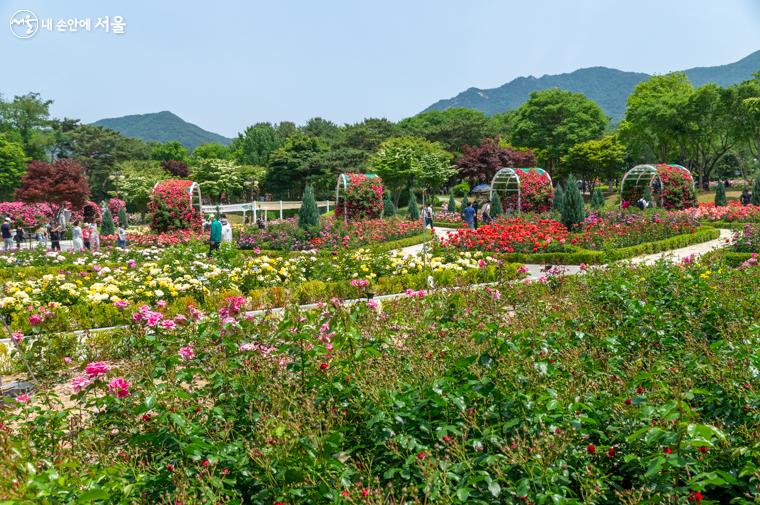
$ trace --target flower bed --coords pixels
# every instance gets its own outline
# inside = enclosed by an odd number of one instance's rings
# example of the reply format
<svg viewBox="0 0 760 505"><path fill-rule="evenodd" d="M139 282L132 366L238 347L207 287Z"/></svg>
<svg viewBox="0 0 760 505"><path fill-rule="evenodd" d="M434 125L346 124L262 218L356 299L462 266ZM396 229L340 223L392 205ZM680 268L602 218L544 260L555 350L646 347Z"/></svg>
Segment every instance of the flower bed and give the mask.
<svg viewBox="0 0 760 505"><path fill-rule="evenodd" d="M54 216L54 212L50 205L45 203L31 204L15 201L17 202L0 202L0 216L6 216L10 218L14 226L35 227L41 224L52 221Z"/></svg>
<svg viewBox="0 0 760 505"><path fill-rule="evenodd" d="M760 223L754 223L750 224L746 224L742 229L735 231L731 241L731 248L734 252L753 253L760 252Z"/></svg>
<svg viewBox="0 0 760 505"><path fill-rule="evenodd" d="M150 226L156 233L163 233L178 230L192 229L199 230L201 226L201 217L199 211L192 204L190 191L193 184L190 180L165 180L158 183L152 192L148 208Z"/></svg>
<svg viewBox="0 0 760 505"><path fill-rule="evenodd" d="M760 206L748 205L743 207L738 201L731 201L725 206L715 206L713 202L707 203L700 203L698 207L683 210L682 212L688 215L704 221L711 222L760 222Z"/></svg>
<svg viewBox="0 0 760 505"><path fill-rule="evenodd" d="M343 222L339 218L322 220L319 230L314 234L299 227L296 218L272 221L264 231L254 227L244 228L237 245L242 249L288 250L337 249L362 246L396 240L421 233L422 229L419 222L405 220L398 218Z"/></svg>
<svg viewBox="0 0 760 505"><path fill-rule="evenodd" d="M619 211L613 211L604 213L594 212L585 219L579 232L573 234L569 243L591 250L602 250L625 247L662 240L674 236L693 232L698 225L698 220L686 214L678 213L646 213Z"/></svg>
<svg viewBox="0 0 760 505"><path fill-rule="evenodd" d="M540 213L549 211L552 205L553 189L550 177L546 171L539 171L534 168L528 169L517 169L516 172L520 179L520 206L522 212L529 212ZM502 202L502 209L517 209L517 197L516 193L510 193Z"/></svg>
<svg viewBox="0 0 760 505"><path fill-rule="evenodd" d="M501 219L489 225L480 226L477 230L464 229L449 233L447 237L441 240L441 245L445 248L455 248L463 250L497 251L511 253L524 253L562 251L568 238L567 228L557 221L549 219L539 219L535 221L529 221L521 218Z"/></svg>

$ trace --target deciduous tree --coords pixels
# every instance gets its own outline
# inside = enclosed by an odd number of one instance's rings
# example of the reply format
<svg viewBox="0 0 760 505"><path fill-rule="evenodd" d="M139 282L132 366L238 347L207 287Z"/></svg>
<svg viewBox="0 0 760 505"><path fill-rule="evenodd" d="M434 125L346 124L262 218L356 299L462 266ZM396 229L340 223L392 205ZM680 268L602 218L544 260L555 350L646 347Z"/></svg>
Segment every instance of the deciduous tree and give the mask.
<svg viewBox="0 0 760 505"><path fill-rule="evenodd" d="M68 159L63 159L48 163L36 160L29 163L26 174L22 177L21 184L15 194L16 198L27 203L41 203L46 202L52 205L57 216L66 204L74 211L82 209L90 192L82 164L76 160Z"/></svg>
<svg viewBox="0 0 760 505"><path fill-rule="evenodd" d="M22 177L26 171L26 163L27 159L23 148L21 144L7 140L4 135L0 134L0 200L7 200L11 198L15 189L19 187Z"/></svg>

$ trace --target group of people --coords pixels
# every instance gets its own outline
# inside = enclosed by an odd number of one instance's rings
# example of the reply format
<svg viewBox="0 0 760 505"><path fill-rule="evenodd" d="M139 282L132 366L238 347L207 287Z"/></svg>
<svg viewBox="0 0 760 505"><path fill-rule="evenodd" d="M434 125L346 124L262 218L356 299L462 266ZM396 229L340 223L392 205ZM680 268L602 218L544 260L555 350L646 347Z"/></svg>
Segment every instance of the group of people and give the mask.
<svg viewBox="0 0 760 505"><path fill-rule="evenodd" d="M225 214L221 214L220 216L215 216L206 220L203 224L204 230L209 232L209 248L208 257L211 257L213 251L218 250L222 242L231 243L233 240L232 226L227 219Z"/></svg>
<svg viewBox="0 0 760 505"><path fill-rule="evenodd" d="M473 202L470 202L463 212L463 219L470 229L477 229L479 224L478 222L479 218L481 223L485 225L491 223L492 219L490 206L490 202L486 201L478 211L478 201Z"/></svg>
<svg viewBox="0 0 760 505"><path fill-rule="evenodd" d="M61 243L64 233L64 227L58 222L40 225L28 236L23 227L19 225L13 229L11 219L6 217L0 229L2 235L4 252L11 252L14 248L14 241L16 250L21 249L22 242L27 239L35 241L38 247L47 248L49 242L51 251L61 251ZM73 222L72 231L72 250L76 252L87 250L100 251L100 232L96 223L82 223L78 220ZM120 224L117 233L117 246L125 250L127 236L125 227Z"/></svg>

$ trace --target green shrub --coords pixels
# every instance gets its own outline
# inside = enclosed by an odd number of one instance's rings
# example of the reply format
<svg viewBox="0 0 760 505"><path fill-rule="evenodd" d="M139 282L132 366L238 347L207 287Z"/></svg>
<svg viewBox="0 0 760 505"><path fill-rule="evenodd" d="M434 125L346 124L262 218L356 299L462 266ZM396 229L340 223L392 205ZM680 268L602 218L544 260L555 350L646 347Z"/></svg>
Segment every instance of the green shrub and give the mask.
<svg viewBox="0 0 760 505"><path fill-rule="evenodd" d="M462 181L455 185L452 189L452 194L457 197L464 197L468 195L470 190L470 185L466 181Z"/></svg>
<svg viewBox="0 0 760 505"><path fill-rule="evenodd" d="M600 188L595 188L591 198L591 207L595 209L602 209L605 204L605 199L603 194Z"/></svg>
<svg viewBox="0 0 760 505"><path fill-rule="evenodd" d="M121 226L126 229L127 228L129 223L128 220L128 215L126 209L126 207L121 207L118 212L118 221L120 225Z"/></svg>
<svg viewBox="0 0 760 505"><path fill-rule="evenodd" d="M408 207L408 216L410 220L418 220L420 215L419 213L419 209L417 205L416 195L415 195L414 191L410 191L410 195Z"/></svg>
<svg viewBox="0 0 760 505"><path fill-rule="evenodd" d="M560 214L564 201L564 192L562 187L559 183L554 190L552 202L552 211Z"/></svg>
<svg viewBox="0 0 760 505"><path fill-rule="evenodd" d="M319 215L313 189L311 185L307 185L304 191L302 204L298 214L298 218L299 226L303 229L317 226L319 223Z"/></svg>
<svg viewBox="0 0 760 505"><path fill-rule="evenodd" d="M561 222L570 230L572 230L585 219L584 202L581 194L578 188L575 178L571 175L568 179L566 185L566 189L563 198L563 202L561 210Z"/></svg>
<svg viewBox="0 0 760 505"><path fill-rule="evenodd" d="M760 174L754 180L752 189L751 202L752 205L760 206Z"/></svg>
<svg viewBox="0 0 760 505"><path fill-rule="evenodd" d="M726 194L725 187L722 181L719 181L716 187L714 203L715 203L715 206L727 206L727 199Z"/></svg>
<svg viewBox="0 0 760 505"><path fill-rule="evenodd" d="M447 211L450 212L456 212L457 208L456 207L456 202L453 194L450 194L447 207Z"/></svg>
<svg viewBox="0 0 760 505"><path fill-rule="evenodd" d="M102 220L101 224L100 229L102 235L113 235L115 232L113 217L110 210L106 207L102 215Z"/></svg>
<svg viewBox="0 0 760 505"><path fill-rule="evenodd" d="M500 197L498 193L494 191L491 196L491 200L490 204L491 204L490 213L493 219L503 215L503 210Z"/></svg>
<svg viewBox="0 0 760 505"><path fill-rule="evenodd" d="M396 215L397 211L394 205L388 192L384 192L383 203L383 217L392 217Z"/></svg>

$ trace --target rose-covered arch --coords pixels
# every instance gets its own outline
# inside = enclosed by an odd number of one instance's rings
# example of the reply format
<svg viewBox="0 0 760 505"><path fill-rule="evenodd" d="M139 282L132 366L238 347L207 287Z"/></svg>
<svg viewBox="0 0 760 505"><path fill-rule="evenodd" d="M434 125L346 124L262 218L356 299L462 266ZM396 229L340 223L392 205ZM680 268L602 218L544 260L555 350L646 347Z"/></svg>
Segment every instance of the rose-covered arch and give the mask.
<svg viewBox="0 0 760 505"><path fill-rule="evenodd" d="M383 210L383 187L381 178L374 174L344 173L338 177L336 188L336 216L342 216L345 221L356 219L376 219L381 217Z"/></svg>
<svg viewBox="0 0 760 505"><path fill-rule="evenodd" d="M553 192L551 175L542 168L535 167L527 168L516 168L506 167L498 170L491 182L491 191L488 198L492 198L495 192L502 201L502 206L505 211L511 209L517 212L545 212L551 208Z"/></svg>
<svg viewBox="0 0 760 505"><path fill-rule="evenodd" d="M199 229L201 225L201 194L200 187L191 180L177 180L171 179L158 182L153 188L148 206L151 230L159 232L188 229Z"/></svg>
<svg viewBox="0 0 760 505"><path fill-rule="evenodd" d="M694 180L690 171L681 165L660 163L662 164L644 164L635 166L627 172L622 179L620 189L621 193L621 207L625 208L637 202L643 195L647 187L650 188L651 195L658 206L668 209L680 209L693 207L697 205L694 189Z"/></svg>

